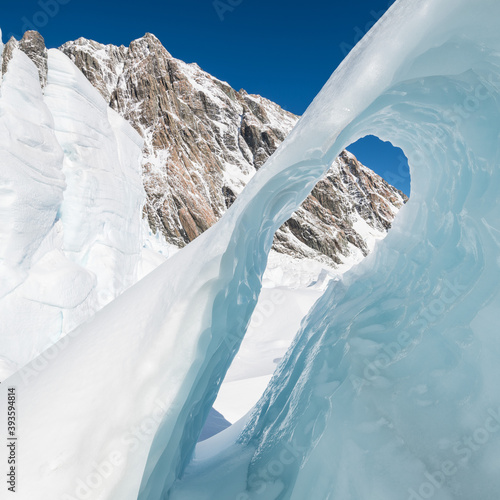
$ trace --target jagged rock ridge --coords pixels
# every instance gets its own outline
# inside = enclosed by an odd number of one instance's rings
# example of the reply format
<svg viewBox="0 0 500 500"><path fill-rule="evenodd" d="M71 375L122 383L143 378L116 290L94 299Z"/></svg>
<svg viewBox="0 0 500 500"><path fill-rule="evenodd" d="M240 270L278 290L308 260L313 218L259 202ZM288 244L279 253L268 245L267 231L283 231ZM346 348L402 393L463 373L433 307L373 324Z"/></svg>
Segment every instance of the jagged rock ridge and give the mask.
<svg viewBox="0 0 500 500"><path fill-rule="evenodd" d="M16 47L26 53L35 64L38 69L41 85L43 89L47 81L47 51L43 37L37 31L27 31L19 42L12 37L5 46L3 54L1 73L6 74L7 66L12 57L12 52Z"/></svg>

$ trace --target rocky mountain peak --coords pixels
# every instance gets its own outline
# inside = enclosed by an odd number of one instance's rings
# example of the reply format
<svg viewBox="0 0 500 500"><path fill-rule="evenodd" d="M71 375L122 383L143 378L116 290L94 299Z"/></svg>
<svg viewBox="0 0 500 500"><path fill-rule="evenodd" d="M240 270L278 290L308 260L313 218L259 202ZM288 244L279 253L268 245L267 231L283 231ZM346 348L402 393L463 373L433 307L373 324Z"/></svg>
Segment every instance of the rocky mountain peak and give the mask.
<svg viewBox="0 0 500 500"><path fill-rule="evenodd" d="M61 48L76 64L115 110L132 123L145 139L143 166L144 185L148 196L145 211L151 230L162 232L168 241L178 246L183 246L214 224L234 201L247 182L275 151L297 122L298 118L262 96L249 94L243 89L237 92L228 84L203 71L197 64L187 64L173 57L153 34L148 33L143 37L132 42L127 50L107 45L105 50L90 50L70 42ZM345 152L338 160L324 180L320 182L301 208L277 233L274 246L278 251L295 256L315 258L333 264L339 264L353 252L368 253L367 232L383 235L406 198L371 171L361 166L351 154Z"/></svg>
<svg viewBox="0 0 500 500"><path fill-rule="evenodd" d="M162 44L160 40L153 34L147 31L144 36L132 41L129 46L141 45L145 45L151 50L161 50L163 53L168 54L169 57L172 57Z"/></svg>
<svg viewBox="0 0 500 500"><path fill-rule="evenodd" d="M172 59L171 55L161 43L156 36L150 33L146 33L144 36L131 42L128 49L130 58L136 59L140 57L147 58L154 58L155 60L168 59Z"/></svg>
<svg viewBox="0 0 500 500"><path fill-rule="evenodd" d="M2 74L6 73L8 64L12 57L12 53L15 48L19 49L28 55L28 56L35 64L39 72L40 82L43 89L47 82L47 51L44 39L41 34L36 31L26 31L20 41L18 41L13 37L8 41L4 48L2 66Z"/></svg>

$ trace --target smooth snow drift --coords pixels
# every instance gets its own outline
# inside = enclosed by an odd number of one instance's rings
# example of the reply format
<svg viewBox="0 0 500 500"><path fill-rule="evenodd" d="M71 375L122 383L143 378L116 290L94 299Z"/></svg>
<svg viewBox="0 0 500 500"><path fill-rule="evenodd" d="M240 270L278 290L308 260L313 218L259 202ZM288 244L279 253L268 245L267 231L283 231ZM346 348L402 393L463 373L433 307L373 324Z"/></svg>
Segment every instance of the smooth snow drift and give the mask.
<svg viewBox="0 0 500 500"><path fill-rule="evenodd" d="M498 389L500 341L496 324L499 315L500 177L499 160L500 106L500 4L495 0L399 0L339 67L285 142L248 185L221 221L98 313L93 320L59 341L49 358L48 352L0 385L0 400L4 406L8 387L16 387L20 457L17 498L24 500L68 499L117 500L246 500L250 499L409 500L497 500L500 489L500 395ZM401 147L410 160L413 193L388 236L362 264L331 285L309 313L261 400L250 418L201 443L191 461L195 443L255 307L274 231L288 218L345 146L370 133ZM0 428L5 428L6 411L0 411Z"/></svg>

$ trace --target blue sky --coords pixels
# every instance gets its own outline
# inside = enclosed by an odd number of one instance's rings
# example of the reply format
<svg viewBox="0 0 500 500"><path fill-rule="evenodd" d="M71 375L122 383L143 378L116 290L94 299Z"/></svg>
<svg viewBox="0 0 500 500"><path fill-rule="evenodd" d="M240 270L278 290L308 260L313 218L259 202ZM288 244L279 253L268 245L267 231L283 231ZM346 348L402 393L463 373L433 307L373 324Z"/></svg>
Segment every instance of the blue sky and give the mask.
<svg viewBox="0 0 500 500"><path fill-rule="evenodd" d="M25 29L36 29L42 33L48 47L56 47L67 41L83 36L100 42L126 45L146 32L154 33L173 56L188 62L196 62L205 70L230 84L236 89L245 88L248 92L263 95L290 111L301 115L349 50L394 1L390 0L295 1L289 0L145 0L135 2L108 0L22 0L3 4L0 14L0 24L5 42L10 33L20 37ZM350 148L361 161L409 194L409 177L406 166L402 164L403 153L373 140L366 140Z"/></svg>

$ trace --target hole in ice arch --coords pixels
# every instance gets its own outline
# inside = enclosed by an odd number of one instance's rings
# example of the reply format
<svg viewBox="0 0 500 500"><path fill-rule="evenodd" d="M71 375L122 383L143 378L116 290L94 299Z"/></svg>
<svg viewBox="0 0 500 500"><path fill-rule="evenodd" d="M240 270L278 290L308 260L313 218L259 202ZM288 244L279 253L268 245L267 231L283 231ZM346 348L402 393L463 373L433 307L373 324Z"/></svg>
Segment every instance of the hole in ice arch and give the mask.
<svg viewBox="0 0 500 500"><path fill-rule="evenodd" d="M276 234L263 279L263 285L257 305L240 348L227 373L202 434L201 441L221 431L230 423L234 423L252 409L264 392L275 370L299 330L301 322L313 305L321 296L330 280L337 279L350 268L361 261L373 248L376 242L385 237L396 215L407 199L404 193L388 184L379 174L383 173L387 177L397 178L399 186L406 186L409 195L409 169L407 160L402 150L372 135L353 144L363 157L362 162L353 155L351 146L339 155L323 178L317 183L309 197ZM376 163L378 174L367 168Z"/></svg>
<svg viewBox="0 0 500 500"><path fill-rule="evenodd" d="M373 135L368 135L351 144L347 149L356 156L361 163L368 167L383 178L390 184L403 192L406 196L410 196L411 185L410 172L408 160L402 149L394 146L389 142L380 140L379 138Z"/></svg>

